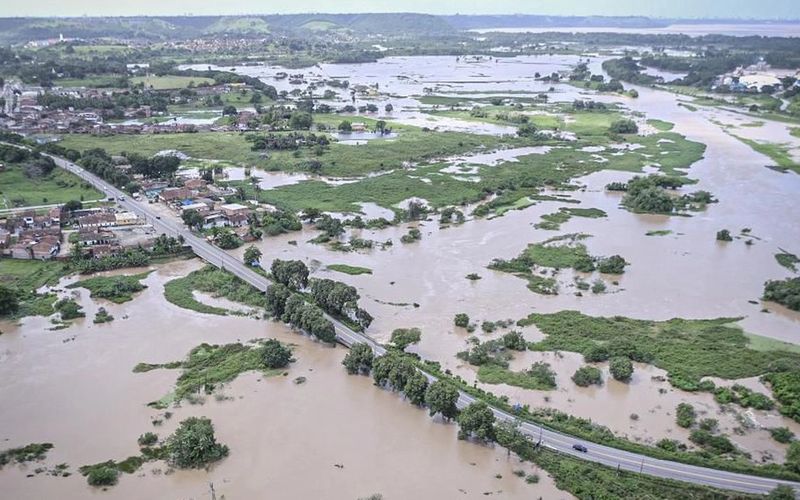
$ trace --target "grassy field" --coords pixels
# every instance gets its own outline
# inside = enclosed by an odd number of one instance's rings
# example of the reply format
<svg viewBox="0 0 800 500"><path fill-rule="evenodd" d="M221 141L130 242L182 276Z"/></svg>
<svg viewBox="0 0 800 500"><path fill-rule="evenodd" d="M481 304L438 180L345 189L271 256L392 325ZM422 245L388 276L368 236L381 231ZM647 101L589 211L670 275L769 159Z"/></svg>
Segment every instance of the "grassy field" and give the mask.
<svg viewBox="0 0 800 500"><path fill-rule="evenodd" d="M632 357L652 364L667 371L671 382L680 388L690 388L698 383L702 377L712 376L727 379L736 379L764 375L779 363L800 368L800 352L796 349L788 350L781 344L747 335L732 323L736 319L691 320L675 319L660 322L616 317L591 317L575 311L563 311L552 314L533 314L517 323L522 326L534 324L547 336L544 340L529 345L529 349L544 351L566 350L585 354L598 346L605 346L612 352L627 352Z"/></svg>
<svg viewBox="0 0 800 500"><path fill-rule="evenodd" d="M53 285L57 283L59 279L70 273L66 265L60 262L33 260L25 260L4 258L0 258L0 283L21 290L34 290L45 285Z"/></svg>
<svg viewBox="0 0 800 500"><path fill-rule="evenodd" d="M503 367L491 364L486 364L479 367L477 375L479 381L483 383L492 384L505 384L518 387L529 390L554 390L555 386L527 371L515 372Z"/></svg>
<svg viewBox="0 0 800 500"><path fill-rule="evenodd" d="M251 151L251 145L241 133L208 133L102 137L83 135L65 135L60 145L80 150L101 147L113 155L126 151L135 151L142 154L151 155L163 150L178 150L196 158L227 160L246 165L258 165L268 170L305 171L310 160L320 161L323 174L335 176L357 176L375 172L402 168L405 162L421 162L434 158L462 154L484 148L488 149L520 143L515 139L505 140L492 136L452 132L425 132L415 127L395 127L398 137L392 140L373 140L363 145L356 146L333 143L318 157L309 148L296 151L269 151L269 158L262 158L258 151ZM352 121L368 121L357 117Z"/></svg>
<svg viewBox="0 0 800 500"><path fill-rule="evenodd" d="M793 159L789 153L789 149L786 145L777 143L769 143L756 141L731 134L739 140L749 146L755 151L769 157L779 167L800 173L800 164Z"/></svg>
<svg viewBox="0 0 800 500"><path fill-rule="evenodd" d="M372 270L368 268L348 265L344 264L331 264L326 267L330 270L351 275L372 274Z"/></svg>
<svg viewBox="0 0 800 500"><path fill-rule="evenodd" d="M48 316L54 312L53 306L57 298L55 294L46 294L42 295L36 294L35 290L45 285L54 285L63 277L71 273L67 265L59 262L49 261L11 259L7 258L0 258L0 283L12 289L16 290L20 298L19 309L13 317L18 318L29 316Z"/></svg>
<svg viewBox="0 0 800 500"><path fill-rule="evenodd" d="M674 127L673 123L657 119L650 119L646 122L655 128L660 131L671 131Z"/></svg>
<svg viewBox="0 0 800 500"><path fill-rule="evenodd" d="M580 150L586 146L611 146L612 139L606 134L608 126L619 114L615 112L571 113L565 127L581 135L582 139L567 143L559 141L450 132L427 132L420 128L390 124L399 137L388 140L374 140L359 146L332 144L321 152L304 149L296 151L270 151L267 158L250 149L250 144L241 133L211 133L97 137L83 135L65 136L61 145L82 150L101 146L114 155L127 150L149 155L164 150L176 149L196 158L218 159L237 164L258 166L268 170L299 171L308 170L309 162L320 162L322 174L334 176L358 176L386 172L382 175L366 177L354 183L332 185L319 181L308 181L255 193L250 183L243 183L249 196L292 210L308 208L342 212L357 212L359 202L372 202L387 208L413 196L423 198L435 207L473 203L485 198L486 193L502 191L503 207L496 203L498 211L529 206L540 188L547 186L566 186L567 180L604 169L639 172L656 157L663 173L682 176L686 168L703 156L705 146L672 132L663 132L645 137L631 136L625 139L640 146L639 149L623 149L613 155L611 148L596 154ZM443 158L474 152L534 145L558 146L543 154L531 154L494 166L476 165L478 171L474 177L441 173L446 163L435 163ZM335 125L345 117L335 115L316 115L315 120L326 125ZM368 128L374 126L374 120L362 117L346 117L352 121L364 121ZM403 168L409 164L417 166L412 169Z"/></svg>
<svg viewBox="0 0 800 500"><path fill-rule="evenodd" d="M261 343L249 344L234 343L223 345L215 345L203 344L191 350L186 360L162 364L139 363L133 370L136 374L156 369L182 369L182 374L178 377L174 392L149 405L162 408L173 402L178 402L188 397L195 396L204 391L208 394L214 391L219 385L232 381L241 374L250 371L259 371L266 376L273 376L284 372L286 368L270 369L264 363L264 348Z"/></svg>
<svg viewBox="0 0 800 500"><path fill-rule="evenodd" d="M119 304L133 300L133 295L147 288L139 282L146 278L150 272L146 272L134 275L98 276L79 281L68 286L67 288L84 288L90 291L90 297L94 299L99 298L106 299L114 303Z"/></svg>
<svg viewBox="0 0 800 500"><path fill-rule="evenodd" d="M78 79L72 79L68 78L55 80L54 85L65 87L76 87L99 88L110 87L116 85L122 78L126 78L125 75L93 75Z"/></svg>
<svg viewBox="0 0 800 500"><path fill-rule="evenodd" d="M0 208L10 208L62 203L72 200L94 200L102 198L101 194L82 181L77 176L58 168L54 169L49 175L39 178L28 178L20 165L8 165L0 174Z"/></svg>
<svg viewBox="0 0 800 500"><path fill-rule="evenodd" d="M231 313L227 309L206 305L194 299L192 292L196 290L208 293L250 306L262 309L265 305L264 297L259 291L232 275L222 270L208 266L202 269L191 273L185 277L170 281L165 284L164 293L166 300L175 305L183 308L207 314L226 315Z"/></svg>
<svg viewBox="0 0 800 500"><path fill-rule="evenodd" d="M152 75L143 77L134 77L129 80L132 86L140 83L144 83L145 87L157 90L163 90L180 89L188 87L192 82L196 85L203 83L213 84L214 80L209 78L189 76L181 76L169 75L157 76Z"/></svg>

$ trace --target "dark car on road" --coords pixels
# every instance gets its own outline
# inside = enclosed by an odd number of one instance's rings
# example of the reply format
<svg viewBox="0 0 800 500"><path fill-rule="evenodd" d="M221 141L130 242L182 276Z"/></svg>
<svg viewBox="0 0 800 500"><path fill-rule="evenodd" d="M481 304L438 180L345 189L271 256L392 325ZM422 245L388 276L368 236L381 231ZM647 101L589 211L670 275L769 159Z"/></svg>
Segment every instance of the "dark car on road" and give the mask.
<svg viewBox="0 0 800 500"><path fill-rule="evenodd" d="M589 450L583 445L579 444L575 444L571 447L576 450L583 453L585 453Z"/></svg>

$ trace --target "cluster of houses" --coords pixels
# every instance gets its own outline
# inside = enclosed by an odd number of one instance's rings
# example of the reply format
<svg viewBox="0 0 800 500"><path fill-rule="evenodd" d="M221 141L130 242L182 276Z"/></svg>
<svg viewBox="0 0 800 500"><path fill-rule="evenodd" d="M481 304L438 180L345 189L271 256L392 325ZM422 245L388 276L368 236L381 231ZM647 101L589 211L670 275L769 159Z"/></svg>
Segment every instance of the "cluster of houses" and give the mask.
<svg viewBox="0 0 800 500"><path fill-rule="evenodd" d="M152 199L153 195L159 201L165 204L177 214L182 215L188 211L196 211L203 219L201 229L208 229L216 227L227 227L242 229L242 233L245 234L249 225L249 221L254 211L249 206L237 203L226 203L225 198L236 192L230 188L222 188L212 184L208 184L203 178L192 178L184 181L183 186L179 187L165 187L156 191L152 185L144 188L146 195Z"/></svg>
<svg viewBox="0 0 800 500"><path fill-rule="evenodd" d="M0 220L0 255L16 259L31 259L44 260L65 258L70 254L69 247L76 244L84 255L98 258L115 253L126 248L151 246L156 236L152 227L147 225L134 214L109 208L96 208L75 210L70 213L61 206L50 209L47 214L37 215L33 209L15 213Z"/></svg>
<svg viewBox="0 0 800 500"><path fill-rule="evenodd" d="M49 210L47 214L37 215L33 209L17 213L0 221L0 254L9 257L19 259L49 259L56 258L61 252L63 240L61 225L62 211L60 206Z"/></svg>
<svg viewBox="0 0 800 500"><path fill-rule="evenodd" d="M716 86L726 86L733 92L762 92L766 90L773 91L779 90L783 88L783 83L780 78L780 75L771 70L767 64L763 61L748 67L739 67L727 74L721 76L717 79ZM784 76L793 76L797 79L793 86L800 86L800 70L795 73Z"/></svg>
<svg viewBox="0 0 800 500"><path fill-rule="evenodd" d="M248 129L248 123L257 116L252 111L242 111L232 125L215 125L213 120L182 120L175 118L151 123L149 119L155 116L167 116L162 112L154 112L150 106L146 105L125 109L120 121L111 121L104 119L104 109L49 109L39 103L38 97L45 92L71 97L84 98L109 99L114 89L108 89L55 87L50 89L10 82L6 82L0 93L4 103L3 112L0 116L0 127L22 134L43 133L109 134L152 134L242 130ZM248 87L244 84L232 83L212 86L199 86L194 89L198 97L239 91Z"/></svg>

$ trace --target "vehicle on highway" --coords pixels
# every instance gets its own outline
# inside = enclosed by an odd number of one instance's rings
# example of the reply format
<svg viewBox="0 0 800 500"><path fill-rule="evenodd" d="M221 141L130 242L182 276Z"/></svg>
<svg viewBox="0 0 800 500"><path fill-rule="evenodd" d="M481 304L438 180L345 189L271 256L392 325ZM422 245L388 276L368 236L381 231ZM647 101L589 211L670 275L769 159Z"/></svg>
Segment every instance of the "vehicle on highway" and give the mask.
<svg viewBox="0 0 800 500"><path fill-rule="evenodd" d="M156 219L160 220L161 218L161 216L157 216L159 215L155 216Z"/></svg>
<svg viewBox="0 0 800 500"><path fill-rule="evenodd" d="M588 450L584 445L580 444L575 444L571 447L574 449L580 452L584 453L588 452Z"/></svg>
<svg viewBox="0 0 800 500"><path fill-rule="evenodd" d="M121 201L125 201L126 197L125 199L125 196L120 196L119 199Z"/></svg>

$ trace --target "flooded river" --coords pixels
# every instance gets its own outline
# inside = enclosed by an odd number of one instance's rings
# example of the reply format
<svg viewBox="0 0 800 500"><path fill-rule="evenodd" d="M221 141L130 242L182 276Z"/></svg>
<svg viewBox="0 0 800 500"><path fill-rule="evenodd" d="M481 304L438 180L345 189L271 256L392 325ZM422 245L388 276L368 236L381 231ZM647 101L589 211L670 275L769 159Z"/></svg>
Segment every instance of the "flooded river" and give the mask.
<svg viewBox="0 0 800 500"><path fill-rule="evenodd" d="M205 415L213 418L219 439L231 447L231 456L207 472L164 473L164 464L148 464L104 495L115 498L157 497L165 491L178 498L210 498L209 482L225 498L253 498L268 491L277 498L354 498L380 492L387 498L479 498L489 491L504 498L564 498L544 473L538 485L529 485L511 473L522 466L502 451L455 440L455 426L434 421L393 394L375 388L368 378L347 376L340 365L345 350L322 347L276 324L245 317L208 316L177 308L162 299L163 282L199 267L195 261L161 266L145 280L150 287L128 305L103 304L117 319L109 325L92 325L90 318L58 332L43 318L28 318L19 326L3 324L0 339L0 417L4 447L47 441L56 444L46 463L69 463L74 473L78 466L135 454L137 436L151 429L165 437L187 415ZM688 174L720 201L688 218L633 214L619 207L620 197L603 190L606 183L628 179L633 174L608 170L577 179L578 190L563 193L581 204L546 201L496 217L444 228L435 219L374 231L352 231L347 235L395 243L381 250L345 253L307 242L319 234L311 229L258 241L265 264L276 258L305 260L320 275L358 286L362 304L376 319L367 333L385 342L394 328L419 326L423 340L410 349L473 381L476 371L454 357L467 346L467 334L454 328L453 315L466 311L473 321L519 319L531 313L576 310L592 315L620 315L645 319L740 317L739 325L751 333L800 344L800 314L759 301L764 281L791 276L773 257L781 249L800 254L800 176L763 168L772 162L729 134L737 117L722 109L708 108L695 112L678 105L680 97L639 87L639 99L611 96L597 98L676 124L675 131L707 145L705 156ZM517 402L550 407L593 420L635 440L650 442L666 437L687 442L687 432L674 426L675 405L690 401L704 417L718 418L721 429L756 461L782 461L786 448L768 437L767 427L786 426L800 434L800 426L774 412L722 411L709 394L690 394L670 388L661 370L639 364L630 385L610 380L605 366L603 387L580 389L568 379L583 362L578 354L519 353L510 368L520 371L539 359L550 363L557 374L558 389L546 393L501 385L483 387ZM466 63L452 57L390 58L366 65L324 65L304 71L311 78L347 78L353 85L379 83L378 101L400 103L388 118L418 125L423 118L417 98L433 87L444 93L545 91L551 85L536 80L533 73L566 70L577 62L577 55ZM164 362L183 358L198 343L243 341L266 336L297 344L289 376L264 379L255 374L244 375L223 390L230 399L175 409L175 416L159 428L149 423L159 413L144 405L168 393L178 373L164 369L135 375L130 369L139 361ZM592 256L622 255L630 264L606 294L576 296L571 272L560 272L561 293L548 297L528 291L524 280L485 268L495 258L514 258L530 244L564 233L591 234L584 242ZM0 473L0 488L12 498L85 497L91 493L83 478L25 477L26 471L13 465ZM554 232L534 228L542 216L565 206L603 209L608 217L593 219L574 217ZM470 164L494 165L539 150L510 151L456 159L448 174L471 173ZM769 122L762 127L736 127L736 136L797 140ZM371 268L372 275L351 276L326 270L328 263ZM281 68L243 65L236 70L270 81ZM265 189L303 180L282 174L262 175ZM552 99L570 101L585 92L557 83ZM406 245L399 242L410 227L419 227L423 239ZM715 233L726 227L736 237L731 243L716 242ZM363 210L372 216L388 216L387 208L368 203ZM96 307L84 289L79 296L91 318ZM523 332L529 341L542 337L532 326ZM444 123L443 127L481 126L472 122ZM756 379L741 382L766 393ZM291 90L286 80L273 81L280 90ZM198 300L226 305L199 293ZM648 237L647 232L664 230L671 234ZM298 376L308 377L305 385L291 383ZM464 279L471 272L482 276L476 281ZM231 252L240 258L246 247Z"/></svg>
<svg viewBox="0 0 800 500"><path fill-rule="evenodd" d="M162 497L167 491L170 498L211 498L212 483L218 498L320 498L353 499L379 492L387 498L482 498L487 492L506 498L572 498L556 489L545 473L506 455L504 450L456 440L456 425L429 418L424 410L414 408L395 394L376 388L368 377L348 376L340 364L346 350L321 346L276 323L249 318L205 315L177 308L163 300L163 282L201 267L198 261L164 264L144 281L149 287L131 302L122 305L102 304L117 319L108 325L90 324L97 306L82 289L79 299L89 319L76 321L71 328L52 332L43 318L28 318L19 327L3 324L0 339L0 389L4 402L0 410L2 448L49 441L55 445L44 464L68 463L73 476L65 479L47 476L25 477L41 464L7 466L0 474L3 497L18 499L103 497L129 499ZM140 361L157 363L178 360L202 342L225 343L268 337L295 344L293 362L286 377L265 378L253 372L242 376L223 389L224 401L210 396L203 405L182 404L161 427L150 423L164 414L145 405L170 391L179 373L171 369L134 374L131 369ZM178 471L171 474L163 462L146 463L136 474L121 476L119 484L102 493L93 490L77 472L79 466L138 454L137 436L149 430L164 438L187 416L211 417L219 440L231 448L230 456L207 471ZM531 486L512 472L519 469L540 475L542 481ZM308 381L298 385L292 381L302 375Z"/></svg>

